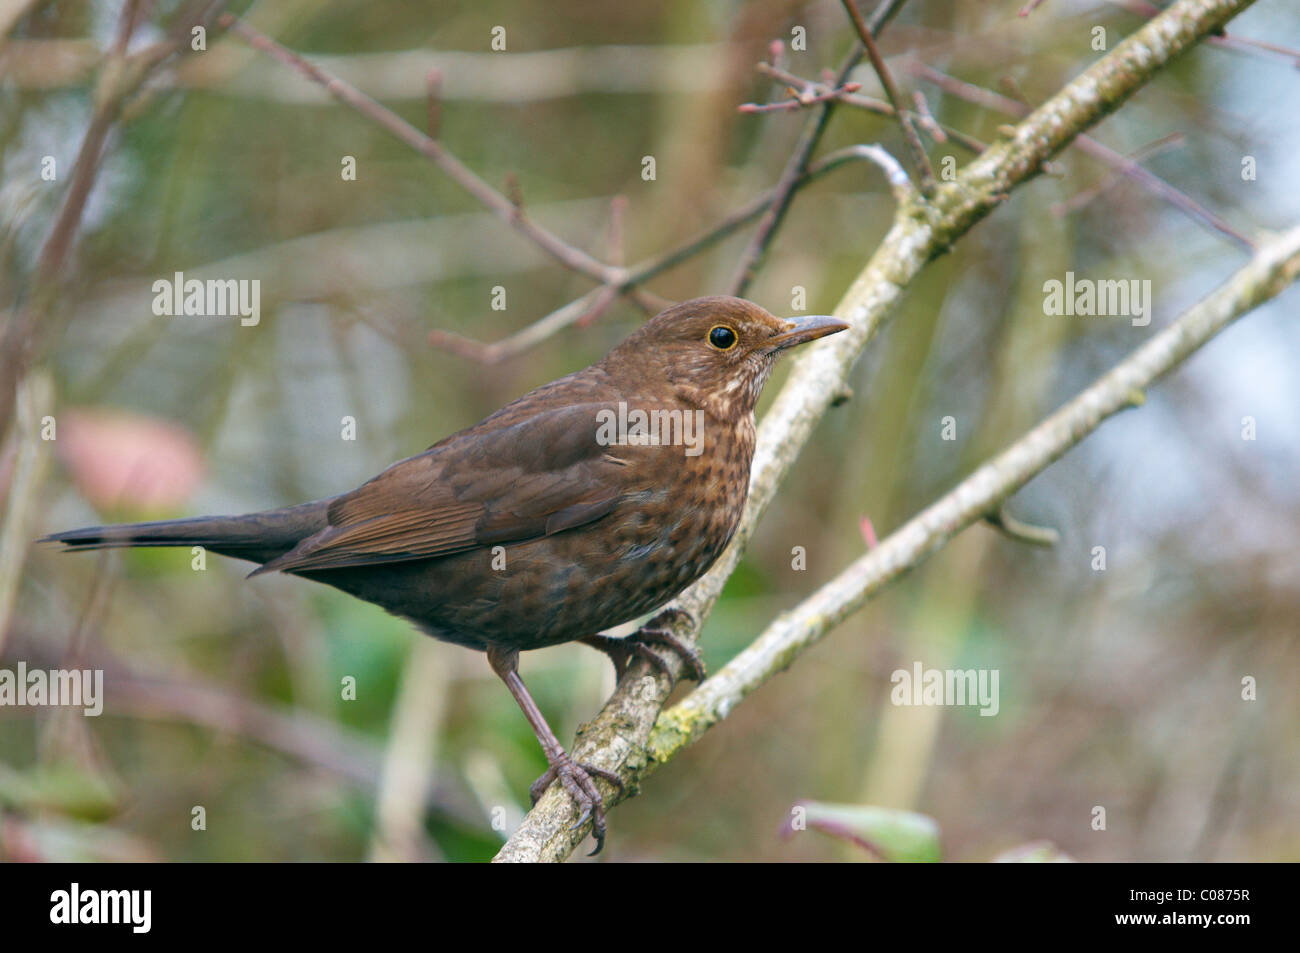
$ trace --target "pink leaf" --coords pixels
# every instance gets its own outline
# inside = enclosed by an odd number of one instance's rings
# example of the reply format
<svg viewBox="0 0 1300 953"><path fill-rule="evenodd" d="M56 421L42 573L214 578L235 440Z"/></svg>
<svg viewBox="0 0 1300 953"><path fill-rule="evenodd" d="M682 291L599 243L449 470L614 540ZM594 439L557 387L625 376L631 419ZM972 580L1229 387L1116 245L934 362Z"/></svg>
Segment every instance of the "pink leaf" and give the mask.
<svg viewBox="0 0 1300 953"><path fill-rule="evenodd" d="M192 493L202 473L201 455L193 437L186 429L167 421L123 411L83 408L70 410L59 416L56 445L79 490L97 508L110 509L122 506L146 510L166 509L176 506Z"/></svg>

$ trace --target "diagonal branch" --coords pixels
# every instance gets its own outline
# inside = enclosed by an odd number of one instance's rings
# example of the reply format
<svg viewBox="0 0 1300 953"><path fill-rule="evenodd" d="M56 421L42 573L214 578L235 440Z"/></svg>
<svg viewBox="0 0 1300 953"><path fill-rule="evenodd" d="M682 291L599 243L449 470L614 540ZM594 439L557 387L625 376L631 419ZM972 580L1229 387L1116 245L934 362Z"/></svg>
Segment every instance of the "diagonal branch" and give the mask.
<svg viewBox="0 0 1300 953"><path fill-rule="evenodd" d="M1130 178L1150 192L1176 206L1187 214L1221 233L1249 252L1253 247L1251 240L1218 216L1144 167L1134 158L1122 155L1092 137L1080 135L1074 144L1080 151L1107 164L1120 174ZM1032 107L1013 99L957 79L919 62L913 62L910 67L916 75L936 84L946 92L984 107L1023 118L1032 111Z"/></svg>
<svg viewBox="0 0 1300 953"><path fill-rule="evenodd" d="M1250 5L1251 0L1178 0L1056 94L963 169L954 182L939 183L930 202L910 201L899 209L889 233L834 311L850 323L850 328L796 358L786 383L762 421L752 470L749 501L734 540L715 566L673 603L695 618L672 626L676 635L690 643L697 639L699 623L715 603L759 518L819 420L842 392L848 372L890 312L929 260L943 253L970 228L1005 200L1011 189L1040 173L1044 163L1147 83L1164 66ZM670 685L665 675L653 675L640 663L625 676L602 711L580 731L572 753L577 760L619 773L630 792L650 767L655 754L649 743ZM496 857L497 861L555 861L567 858L587 832L570 797L554 785L529 813ZM656 751L668 751L662 728L655 736ZM625 795L606 788L609 805ZM777 662L787 662L798 652L795 648ZM730 710L724 704L716 710L720 718ZM675 658L668 663L680 673L681 665Z"/></svg>
<svg viewBox="0 0 1300 953"><path fill-rule="evenodd" d="M1081 190L1065 201L1053 203L1051 210L1054 215L1063 215L1081 209L1116 184L1121 174L1118 169L1114 169L1095 186ZM1174 148L1180 148L1184 143L1184 136L1180 133L1175 132L1146 144L1124 157L1130 161L1140 163Z"/></svg>
<svg viewBox="0 0 1300 953"><path fill-rule="evenodd" d="M1300 50L1264 41L1241 37L1235 33L1230 36L1225 32L1207 38L1208 43L1213 46L1250 52L1257 50L1268 52L1290 60L1293 66L1300 68ZM1162 8L1145 0L1111 0L1111 2L1137 15L1148 19L1159 14Z"/></svg>
<svg viewBox="0 0 1300 953"><path fill-rule="evenodd" d="M615 283L621 276L620 270L597 260L525 216L518 205L492 187L438 141L422 132L366 94L230 15L220 17L220 23L252 45L322 86L334 97L428 158L463 189L567 268L604 284Z"/></svg>

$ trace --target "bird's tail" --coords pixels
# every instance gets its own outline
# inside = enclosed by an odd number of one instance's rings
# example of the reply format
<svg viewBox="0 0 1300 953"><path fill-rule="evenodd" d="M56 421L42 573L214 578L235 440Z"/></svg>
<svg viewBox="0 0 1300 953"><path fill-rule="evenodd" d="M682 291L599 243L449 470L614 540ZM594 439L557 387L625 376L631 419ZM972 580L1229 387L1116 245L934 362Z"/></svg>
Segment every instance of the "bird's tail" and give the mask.
<svg viewBox="0 0 1300 953"><path fill-rule="evenodd" d="M38 541L62 543L70 551L133 547L198 546L219 554L261 563L266 562L294 548L300 541L326 527L328 499L286 508L236 516L213 516L143 523L90 527L52 534Z"/></svg>

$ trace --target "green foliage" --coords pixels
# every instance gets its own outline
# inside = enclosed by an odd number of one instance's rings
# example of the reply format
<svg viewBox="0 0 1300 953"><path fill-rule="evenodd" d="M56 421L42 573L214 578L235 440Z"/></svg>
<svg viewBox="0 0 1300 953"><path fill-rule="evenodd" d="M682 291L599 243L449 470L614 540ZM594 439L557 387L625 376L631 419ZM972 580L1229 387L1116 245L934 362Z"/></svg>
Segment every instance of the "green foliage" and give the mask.
<svg viewBox="0 0 1300 953"><path fill-rule="evenodd" d="M941 858L938 824L933 818L913 812L877 807L805 801L796 806L796 811L802 808L806 813L806 826L854 844L882 860L898 862L938 862Z"/></svg>

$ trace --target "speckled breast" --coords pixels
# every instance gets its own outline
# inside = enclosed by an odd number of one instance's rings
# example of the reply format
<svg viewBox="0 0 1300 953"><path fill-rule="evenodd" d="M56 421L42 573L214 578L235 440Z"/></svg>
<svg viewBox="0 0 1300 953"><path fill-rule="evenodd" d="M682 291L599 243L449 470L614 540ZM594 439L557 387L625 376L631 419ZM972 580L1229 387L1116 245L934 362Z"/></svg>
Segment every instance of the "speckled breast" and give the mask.
<svg viewBox="0 0 1300 953"><path fill-rule="evenodd" d="M660 448L678 457L658 485L632 495L599 521L542 539L454 556L437 561L449 574L464 581L457 591L448 592L430 618L414 620L436 637L479 649L491 644L523 650L547 646L591 635L638 617L666 603L705 572L725 549L739 522L747 493L754 438L752 417L729 429L717 446L707 446L699 456L687 456L678 448Z"/></svg>

